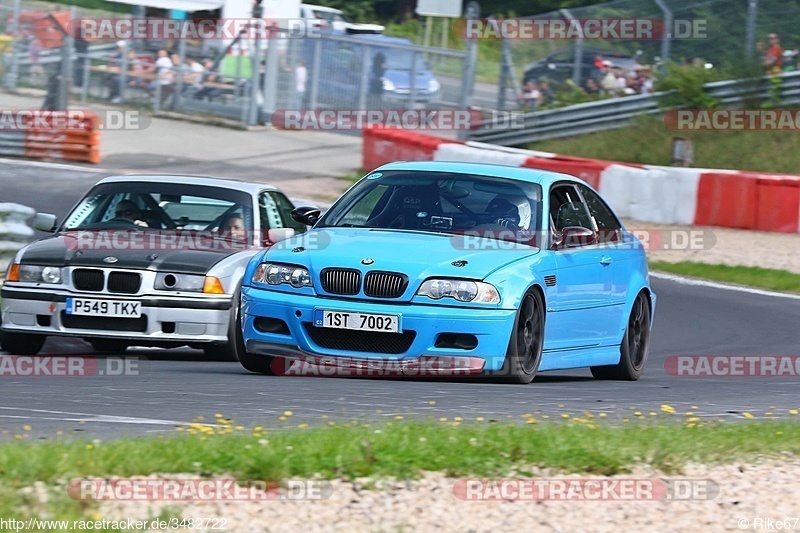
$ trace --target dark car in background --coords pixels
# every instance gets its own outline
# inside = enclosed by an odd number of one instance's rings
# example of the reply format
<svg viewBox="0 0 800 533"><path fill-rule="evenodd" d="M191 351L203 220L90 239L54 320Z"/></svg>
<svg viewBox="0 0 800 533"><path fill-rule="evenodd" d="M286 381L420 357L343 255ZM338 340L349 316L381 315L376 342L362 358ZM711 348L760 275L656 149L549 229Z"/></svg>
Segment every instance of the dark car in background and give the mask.
<svg viewBox="0 0 800 533"><path fill-rule="evenodd" d="M562 49L525 66L523 78L523 84L530 80L538 81L544 78L552 82L560 83L574 78L575 70L575 48L571 46ZM581 52L580 73L580 85L584 84L587 78L597 76L597 68L594 63L596 56L601 55L604 61L610 62L611 66L618 67L624 70L633 70L637 63L636 56L614 51L591 49L584 48Z"/></svg>

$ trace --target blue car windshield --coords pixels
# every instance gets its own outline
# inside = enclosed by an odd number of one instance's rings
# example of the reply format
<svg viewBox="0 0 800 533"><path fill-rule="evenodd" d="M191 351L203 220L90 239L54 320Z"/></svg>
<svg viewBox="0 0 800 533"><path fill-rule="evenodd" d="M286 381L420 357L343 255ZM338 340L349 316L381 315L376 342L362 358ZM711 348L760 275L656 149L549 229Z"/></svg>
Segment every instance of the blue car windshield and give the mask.
<svg viewBox="0 0 800 533"><path fill-rule="evenodd" d="M542 191L538 184L496 177L445 172L397 170L373 173L348 191L324 216L316 227L353 227L406 230L452 234L480 232L485 236L535 245L534 240L539 233L541 223Z"/></svg>

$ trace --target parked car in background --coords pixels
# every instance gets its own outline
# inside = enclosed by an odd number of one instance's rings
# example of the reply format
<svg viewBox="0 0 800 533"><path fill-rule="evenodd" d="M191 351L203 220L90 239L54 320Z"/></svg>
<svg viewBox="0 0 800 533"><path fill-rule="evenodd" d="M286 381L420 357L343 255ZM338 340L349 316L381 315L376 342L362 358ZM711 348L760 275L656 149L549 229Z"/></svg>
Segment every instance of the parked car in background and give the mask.
<svg viewBox="0 0 800 533"><path fill-rule="evenodd" d="M317 27L343 33L356 34L381 34L385 28L383 25L358 23L354 22L339 9L323 6L305 4L301 4L300 9L301 17Z"/></svg>
<svg viewBox="0 0 800 533"><path fill-rule="evenodd" d="M543 78L553 82L562 82L573 78L575 70L575 48L571 46L559 50L539 60L530 63L525 66L522 83L532 80L537 81ZM583 48L581 53L580 74L580 85L582 86L587 78L596 76L597 69L595 62L597 56L601 56L604 61L608 61L613 66L625 70L633 70L637 63L636 57L628 54L612 51Z"/></svg>
<svg viewBox="0 0 800 533"><path fill-rule="evenodd" d="M399 369L492 374L515 383L530 383L538 371L589 367L596 379L638 380L648 356L650 327L657 299L650 288L646 256L640 241L624 227L598 193L581 180L558 173L495 165L435 162L401 162L381 166L350 188L320 219L318 211L297 209L295 218L315 226L306 234L288 239L251 259L242 286L243 366L255 372L274 373L273 357L346 367L393 361Z"/></svg>
<svg viewBox="0 0 800 533"><path fill-rule="evenodd" d="M415 53L409 48L414 45L409 39L377 35L354 35L351 39L326 41L322 51L318 97L321 102L332 106L353 107L358 105L363 86L368 107L405 105L411 100L413 87L413 101L418 104L428 105L437 102L440 97L441 86L422 53ZM313 41L309 40L307 48L309 66L313 53Z"/></svg>
<svg viewBox="0 0 800 533"><path fill-rule="evenodd" d="M54 233L21 249L14 259L2 288L0 346L12 354L34 354L40 351L47 336L76 336L89 342L98 352L121 353L131 345L171 347L186 345L204 350L209 357L236 359L235 340L240 282L249 258L278 241L306 230L306 226L291 219L292 202L274 186L232 180L191 176L151 175L109 177L98 182L60 224L52 214L36 214L34 227Z"/></svg>

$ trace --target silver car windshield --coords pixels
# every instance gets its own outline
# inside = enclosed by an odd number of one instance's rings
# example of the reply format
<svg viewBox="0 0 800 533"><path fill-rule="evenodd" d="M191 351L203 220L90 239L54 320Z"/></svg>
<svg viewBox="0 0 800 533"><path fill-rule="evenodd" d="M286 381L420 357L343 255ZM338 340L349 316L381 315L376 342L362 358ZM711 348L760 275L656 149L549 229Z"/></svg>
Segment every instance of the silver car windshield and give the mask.
<svg viewBox="0 0 800 533"><path fill-rule="evenodd" d="M85 196L67 217L61 230L142 229L197 231L211 231L236 238L247 234L253 230L253 215L250 195L240 191L215 187L156 183L108 183L97 186Z"/></svg>

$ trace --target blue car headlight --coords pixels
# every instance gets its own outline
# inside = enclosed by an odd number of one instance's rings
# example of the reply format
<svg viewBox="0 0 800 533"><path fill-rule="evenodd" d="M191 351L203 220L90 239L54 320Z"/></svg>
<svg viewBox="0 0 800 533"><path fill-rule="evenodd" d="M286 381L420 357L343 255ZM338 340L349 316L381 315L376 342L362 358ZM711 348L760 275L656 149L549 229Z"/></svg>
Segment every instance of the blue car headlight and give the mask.
<svg viewBox="0 0 800 533"><path fill-rule="evenodd" d="M425 296L432 299L437 300L448 297L461 302L471 302L491 304L498 304L500 301L500 296L498 290L492 285L484 282L454 279L429 279L423 283L417 293L418 296Z"/></svg>
<svg viewBox="0 0 800 533"><path fill-rule="evenodd" d="M30 265L19 265L19 281L40 283L41 282L51 284L60 284L62 279L61 268L57 267Z"/></svg>
<svg viewBox="0 0 800 533"><path fill-rule="evenodd" d="M428 91L432 93L435 93L439 91L441 87L440 83L435 79L431 79L428 84Z"/></svg>
<svg viewBox="0 0 800 533"><path fill-rule="evenodd" d="M383 87L383 90L387 92L392 92L396 90L396 87L392 81L386 78L381 79Z"/></svg>
<svg viewBox="0 0 800 533"><path fill-rule="evenodd" d="M288 284L295 288L308 287L313 286L309 271L304 267L295 265L271 263L261 263L255 270L251 282L272 285Z"/></svg>

